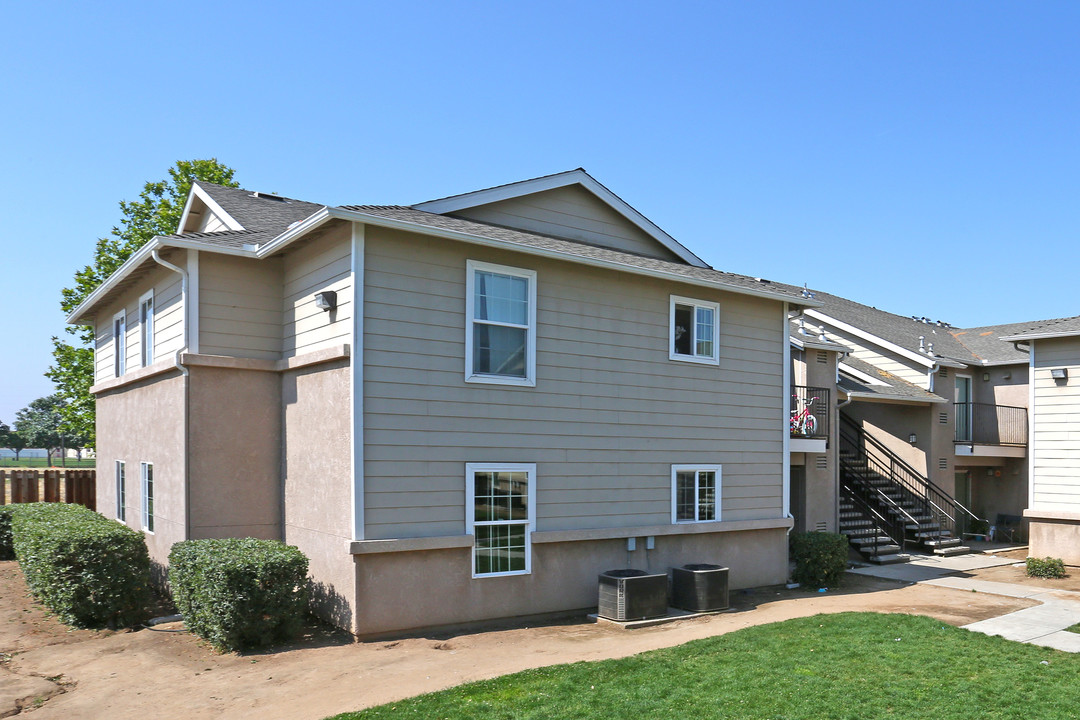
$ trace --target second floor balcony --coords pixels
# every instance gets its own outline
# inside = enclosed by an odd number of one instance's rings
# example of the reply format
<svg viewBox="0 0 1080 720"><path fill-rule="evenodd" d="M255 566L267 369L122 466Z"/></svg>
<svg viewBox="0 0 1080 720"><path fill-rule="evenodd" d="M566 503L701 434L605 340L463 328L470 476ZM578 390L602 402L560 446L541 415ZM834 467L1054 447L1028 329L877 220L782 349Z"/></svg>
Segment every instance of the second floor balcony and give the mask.
<svg viewBox="0 0 1080 720"><path fill-rule="evenodd" d="M790 434L791 438L808 439L828 439L830 429L829 424L831 404L830 399L830 389L818 387L794 385L791 388L792 399L791 403Z"/></svg>
<svg viewBox="0 0 1080 720"><path fill-rule="evenodd" d="M957 447L957 454L981 454L1023 457L1028 443L1028 426L1027 409L1023 407L998 405L986 403L955 403L955 442L957 446L968 446L968 451L964 453ZM1010 450L993 451L988 448L1001 448Z"/></svg>

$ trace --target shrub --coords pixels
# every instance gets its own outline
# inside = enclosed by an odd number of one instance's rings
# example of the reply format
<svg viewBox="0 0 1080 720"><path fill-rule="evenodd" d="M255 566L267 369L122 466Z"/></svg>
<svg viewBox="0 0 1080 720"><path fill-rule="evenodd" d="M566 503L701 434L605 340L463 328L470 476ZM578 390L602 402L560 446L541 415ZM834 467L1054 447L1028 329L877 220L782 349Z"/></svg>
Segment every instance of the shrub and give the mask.
<svg viewBox="0 0 1080 720"><path fill-rule="evenodd" d="M11 516L14 551L32 593L65 623L84 627L130 625L143 619L149 600L149 555L141 534L82 506L52 503L34 503L20 506Z"/></svg>
<svg viewBox="0 0 1080 720"><path fill-rule="evenodd" d="M1026 569L1028 577L1051 578L1062 578L1066 575L1063 560L1050 557L1039 559L1040 558L1029 557L1026 561Z"/></svg>
<svg viewBox="0 0 1080 720"><path fill-rule="evenodd" d="M11 505L6 506L0 506L0 561L7 560L11 560L15 558L13 546L12 529L12 516L13 512L17 506Z"/></svg>
<svg viewBox="0 0 1080 720"><path fill-rule="evenodd" d="M236 650L288 640L300 630L306 610L308 558L296 548L277 541L243 538L182 541L174 545L169 557L169 579L178 611L183 615L187 628L221 650Z"/></svg>
<svg viewBox="0 0 1080 720"><path fill-rule="evenodd" d="M847 567L848 543L844 535L822 532L792 533L790 540L791 557L795 564L793 580L805 587L817 588L838 586Z"/></svg>

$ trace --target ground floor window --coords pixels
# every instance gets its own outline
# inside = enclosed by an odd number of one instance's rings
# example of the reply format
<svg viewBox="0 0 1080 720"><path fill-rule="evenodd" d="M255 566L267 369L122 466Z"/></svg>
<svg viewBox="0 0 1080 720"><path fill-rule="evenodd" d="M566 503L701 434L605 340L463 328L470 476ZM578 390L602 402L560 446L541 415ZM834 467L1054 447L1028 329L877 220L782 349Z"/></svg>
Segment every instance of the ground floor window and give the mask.
<svg viewBox="0 0 1080 720"><path fill-rule="evenodd" d="M720 506L721 466L672 465L672 523L678 523L719 521L720 517Z"/></svg>
<svg viewBox="0 0 1080 720"><path fill-rule="evenodd" d="M124 461L116 460L115 465L116 495L116 518L122 522L126 522L126 514L125 510L126 502L126 465Z"/></svg>
<svg viewBox="0 0 1080 720"><path fill-rule="evenodd" d="M503 464L471 463L466 465L466 517L467 533L474 535L472 570L473 577L525 574L531 572L531 534L535 527L535 464Z"/></svg>
<svg viewBox="0 0 1080 720"><path fill-rule="evenodd" d="M142 529L150 532L154 532L154 491L153 464L148 462L141 462L142 510Z"/></svg>

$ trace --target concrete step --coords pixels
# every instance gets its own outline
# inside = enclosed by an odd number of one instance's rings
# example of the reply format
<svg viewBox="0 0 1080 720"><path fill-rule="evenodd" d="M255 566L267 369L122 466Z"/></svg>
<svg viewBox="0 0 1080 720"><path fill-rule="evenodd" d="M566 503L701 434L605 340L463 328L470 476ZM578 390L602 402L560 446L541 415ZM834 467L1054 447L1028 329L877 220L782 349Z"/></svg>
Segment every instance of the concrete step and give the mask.
<svg viewBox="0 0 1080 720"><path fill-rule="evenodd" d="M939 537L936 539L924 540L922 544L927 547L936 548L951 548L959 546L963 543L960 539L951 537Z"/></svg>
<svg viewBox="0 0 1080 720"><path fill-rule="evenodd" d="M872 550L872 546L876 543L878 543L880 548L881 546L892 545L892 539L886 536L879 535L875 533L868 536L859 537L859 538L853 541L860 546L860 550L865 549Z"/></svg>
<svg viewBox="0 0 1080 720"><path fill-rule="evenodd" d="M881 555L869 558L870 562L880 565L894 564L901 563L906 563L910 561L911 557L910 555L901 553L896 553L888 555Z"/></svg>
<svg viewBox="0 0 1080 720"><path fill-rule="evenodd" d="M968 554L971 552L971 548L963 545L958 545L958 546L934 548L933 553L940 556L946 557L958 555Z"/></svg>

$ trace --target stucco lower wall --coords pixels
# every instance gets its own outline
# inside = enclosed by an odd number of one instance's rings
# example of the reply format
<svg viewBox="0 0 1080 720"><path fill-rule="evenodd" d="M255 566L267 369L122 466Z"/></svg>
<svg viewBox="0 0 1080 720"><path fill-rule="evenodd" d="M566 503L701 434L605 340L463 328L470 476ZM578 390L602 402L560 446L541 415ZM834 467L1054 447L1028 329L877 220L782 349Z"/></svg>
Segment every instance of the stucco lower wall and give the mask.
<svg viewBox="0 0 1080 720"><path fill-rule="evenodd" d="M284 540L304 552L310 560L310 575L314 582L314 598L317 611L336 625L352 629L353 614L354 571L349 546L352 536L351 516L352 498L350 370L347 360L282 373L279 379L283 426L281 438L281 475L284 479Z"/></svg>
<svg viewBox="0 0 1080 720"><path fill-rule="evenodd" d="M192 367L191 372L190 408L191 538L246 537L281 539L281 484L280 480L281 406L281 380L278 373L226 368Z"/></svg>
<svg viewBox="0 0 1080 720"><path fill-rule="evenodd" d="M785 528L763 530L656 537L656 549L646 552L644 538L637 538L637 550L628 553L626 539L533 544L531 575L471 578L471 548L356 555L356 614L354 632L362 636L431 627L597 607L598 596L597 574L606 570L631 567L656 572L667 572L671 567L692 563L713 563L728 567L731 589L784 583L788 572L788 548Z"/></svg>
<svg viewBox="0 0 1080 720"><path fill-rule="evenodd" d="M1075 517L1063 518L1031 517L1029 513L1025 513L1029 520L1029 556L1041 558L1046 557L1061 558L1066 565L1080 566L1080 516L1070 512Z"/></svg>
<svg viewBox="0 0 1080 720"><path fill-rule="evenodd" d="M153 463L154 476L154 533L146 533L146 541L153 562L164 566L173 543L186 539L185 444L183 416L184 410L185 380L177 371L97 394L97 504L99 511L107 517L117 518L116 460L126 463L126 524L139 531L143 525L140 465L144 462Z"/></svg>

